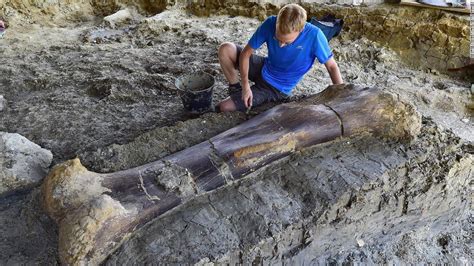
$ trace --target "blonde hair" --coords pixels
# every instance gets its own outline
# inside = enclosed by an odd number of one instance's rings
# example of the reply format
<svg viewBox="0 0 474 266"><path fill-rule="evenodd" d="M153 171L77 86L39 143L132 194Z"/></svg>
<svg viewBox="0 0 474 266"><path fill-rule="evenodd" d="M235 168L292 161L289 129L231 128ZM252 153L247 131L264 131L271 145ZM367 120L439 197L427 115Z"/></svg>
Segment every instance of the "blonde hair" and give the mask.
<svg viewBox="0 0 474 266"><path fill-rule="evenodd" d="M281 8L277 17L276 27L277 31L281 34L288 34L294 32L298 32L303 29L307 19L307 15L306 10L297 4L288 4Z"/></svg>

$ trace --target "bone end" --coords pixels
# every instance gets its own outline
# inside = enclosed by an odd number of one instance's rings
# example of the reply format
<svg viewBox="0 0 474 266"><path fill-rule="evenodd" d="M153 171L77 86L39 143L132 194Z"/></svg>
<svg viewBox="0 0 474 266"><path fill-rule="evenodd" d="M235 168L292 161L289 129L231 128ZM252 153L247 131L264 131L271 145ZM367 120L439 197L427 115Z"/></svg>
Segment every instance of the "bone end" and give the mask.
<svg viewBox="0 0 474 266"><path fill-rule="evenodd" d="M99 264L105 257L105 250L110 251L110 246L115 246L114 237L118 235L122 236L121 233L128 224L131 217L137 213L135 209L126 210L122 204L105 193L111 191L102 185L104 175L88 171L81 163L78 158L56 165L51 171L44 181L42 188L43 205L47 213L59 224L59 254L61 262L68 265Z"/></svg>
<svg viewBox="0 0 474 266"><path fill-rule="evenodd" d="M417 137L421 131L422 121L420 113L410 104L405 103L402 101L398 100L396 95L386 93L380 96L387 99L393 104L386 104L387 108L379 110L381 121L384 121L385 126L382 131L382 136L388 137L393 139L397 139L400 141L411 141L417 138Z"/></svg>
<svg viewBox="0 0 474 266"><path fill-rule="evenodd" d="M102 175L89 171L83 166L78 158L56 165L44 180L42 187L43 206L49 215L58 222L63 219L68 211L76 209L84 203L108 190L101 185Z"/></svg>

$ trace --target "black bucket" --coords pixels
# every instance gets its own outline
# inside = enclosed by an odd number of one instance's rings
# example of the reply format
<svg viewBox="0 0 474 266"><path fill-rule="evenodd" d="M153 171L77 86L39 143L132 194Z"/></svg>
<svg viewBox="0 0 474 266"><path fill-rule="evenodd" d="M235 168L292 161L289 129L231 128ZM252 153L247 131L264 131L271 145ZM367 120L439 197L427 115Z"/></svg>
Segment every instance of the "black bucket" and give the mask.
<svg viewBox="0 0 474 266"><path fill-rule="evenodd" d="M214 77L204 72L197 72L195 73L183 75L176 79L175 84L176 88L179 90L182 101L185 109L189 112L193 114L199 114L212 110L212 100L213 90L215 82Z"/></svg>

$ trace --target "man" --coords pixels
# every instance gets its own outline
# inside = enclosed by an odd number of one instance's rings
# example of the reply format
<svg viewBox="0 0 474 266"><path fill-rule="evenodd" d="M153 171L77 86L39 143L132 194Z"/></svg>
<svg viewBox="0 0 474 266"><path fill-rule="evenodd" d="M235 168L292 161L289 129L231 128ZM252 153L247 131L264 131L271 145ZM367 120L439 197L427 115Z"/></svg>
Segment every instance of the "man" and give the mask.
<svg viewBox="0 0 474 266"><path fill-rule="evenodd" d="M273 16L266 19L259 27L243 49L235 44L227 42L220 45L218 53L219 59L222 70L229 84L230 97L219 103L218 110L225 112L238 110L243 111L253 106L257 106L266 102L283 100L289 96L292 90L302 78L311 68L315 59L324 64L329 73L333 84L339 84L343 83L338 66L334 59L326 38L320 29L313 25L306 22L307 18L306 11L300 6L296 4L287 4L280 10L277 17ZM260 48L263 43L267 43L268 57L262 57L253 54L256 49ZM241 83L239 83L237 69L240 71ZM249 80L256 84L250 87Z"/></svg>

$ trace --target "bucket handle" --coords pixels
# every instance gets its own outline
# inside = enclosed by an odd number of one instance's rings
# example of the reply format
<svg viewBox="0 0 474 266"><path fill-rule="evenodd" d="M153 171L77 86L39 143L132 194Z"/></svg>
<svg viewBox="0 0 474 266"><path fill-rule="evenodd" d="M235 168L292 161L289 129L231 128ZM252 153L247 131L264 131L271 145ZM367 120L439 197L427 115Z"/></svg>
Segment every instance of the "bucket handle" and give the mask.
<svg viewBox="0 0 474 266"><path fill-rule="evenodd" d="M176 84L176 82L177 78L170 76L172 75L156 73L154 74L157 75L167 82L173 90L177 92L179 96L183 95L183 91L177 88L175 84Z"/></svg>
<svg viewBox="0 0 474 266"><path fill-rule="evenodd" d="M173 77L167 74L154 73L164 79L166 82L170 84L173 89L177 92L179 96L181 96L185 95L184 92L176 87L176 81L178 78ZM202 71L205 73L212 76L212 74Z"/></svg>

